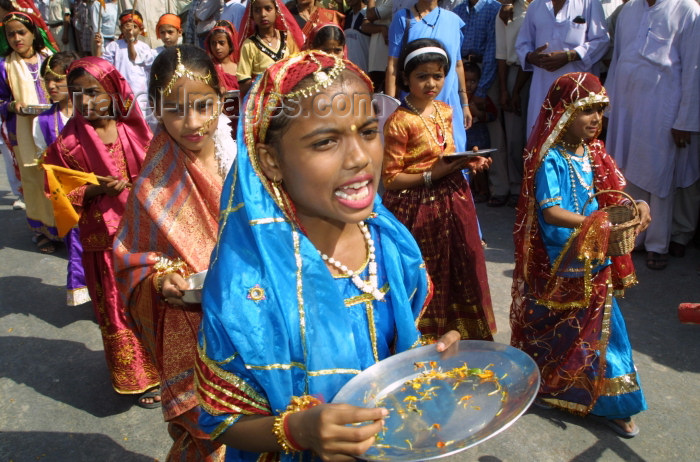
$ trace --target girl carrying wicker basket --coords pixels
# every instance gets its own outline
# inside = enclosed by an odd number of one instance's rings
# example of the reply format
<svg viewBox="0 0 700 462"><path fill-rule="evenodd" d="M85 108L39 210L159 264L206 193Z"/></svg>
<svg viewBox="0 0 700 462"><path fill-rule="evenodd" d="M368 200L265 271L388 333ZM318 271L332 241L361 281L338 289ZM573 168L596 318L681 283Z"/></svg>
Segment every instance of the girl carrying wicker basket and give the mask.
<svg viewBox="0 0 700 462"><path fill-rule="evenodd" d="M624 437L633 437L640 431L630 417L646 409L646 403L637 377L625 324L614 296L636 282L630 254L616 256L609 249L620 243L612 231L610 207L619 205L636 206L621 194L625 181L598 135L602 126L602 112L608 103L608 96L597 77L587 73L569 73L554 82L542 107L524 155L525 173L514 230L516 264L512 290L511 323L512 333L511 344L527 352L539 364L542 380L537 402L540 406L555 407L582 415L592 415ZM638 223L632 231L633 236L647 227L650 221L649 206L640 201L637 206Z"/></svg>

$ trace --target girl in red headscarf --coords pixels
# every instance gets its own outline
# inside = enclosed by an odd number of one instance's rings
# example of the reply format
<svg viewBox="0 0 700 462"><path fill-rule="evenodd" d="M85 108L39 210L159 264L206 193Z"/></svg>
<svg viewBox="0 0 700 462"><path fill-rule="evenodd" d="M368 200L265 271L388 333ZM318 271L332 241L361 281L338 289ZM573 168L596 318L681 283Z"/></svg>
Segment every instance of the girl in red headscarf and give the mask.
<svg viewBox="0 0 700 462"><path fill-rule="evenodd" d="M219 20L208 34L205 41L205 48L207 53L212 59L215 65L219 80L224 91L238 90L239 86L236 73L238 58L237 48L238 40L237 33L233 24L225 20Z"/></svg>
<svg viewBox="0 0 700 462"><path fill-rule="evenodd" d="M113 387L118 393L129 394L145 393L139 400L139 405L146 407L159 407L158 373L142 344L127 321L125 310L116 284L112 253L113 240L124 210L131 185L138 175L152 135L134 98L131 88L114 66L98 57L87 57L73 62L68 69L68 84L72 97L76 97L76 112L47 151L43 162L106 177L99 185L85 185L76 189L69 194L72 204L80 214L78 226L83 250L83 264L87 285L102 335L105 353Z"/></svg>
<svg viewBox="0 0 700 462"><path fill-rule="evenodd" d="M316 26L307 37L304 46L304 50L309 50L316 49L342 58L347 59L347 50L345 34L341 27L333 23L323 23Z"/></svg>
<svg viewBox="0 0 700 462"><path fill-rule="evenodd" d="M240 47L240 57L236 73L242 95L248 91L255 77L263 73L269 66L285 57L292 55L302 48L304 40L301 30L285 5L278 0L249 0L239 33Z"/></svg>
<svg viewBox="0 0 700 462"><path fill-rule="evenodd" d="M639 432L631 416L646 409L646 403L638 381L624 321L614 296L637 281L630 255L610 258L606 256L610 227L604 207L624 201L624 197L613 191L594 196L597 192L622 190L626 183L602 142L596 139L602 126L602 111L608 103L608 96L597 77L587 73L569 73L554 82L542 107L525 152L525 169L514 232L516 265L513 278L511 316L512 344L531 355L539 366L542 378L538 401L540 406L553 406L582 415L593 414L623 437L632 437ZM650 221L648 204L640 203L641 221L637 231L644 230Z"/></svg>

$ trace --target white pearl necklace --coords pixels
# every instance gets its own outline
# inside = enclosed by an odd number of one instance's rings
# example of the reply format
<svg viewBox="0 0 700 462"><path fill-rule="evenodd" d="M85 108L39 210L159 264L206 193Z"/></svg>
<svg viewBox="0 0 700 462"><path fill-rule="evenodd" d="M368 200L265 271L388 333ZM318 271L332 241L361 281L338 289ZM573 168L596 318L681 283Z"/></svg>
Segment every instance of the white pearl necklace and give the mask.
<svg viewBox="0 0 700 462"><path fill-rule="evenodd" d="M384 294L379 290L378 286L377 267L374 242L371 236L368 226L362 221L358 223L366 242L369 255L369 281L363 280L360 275L336 260L319 251L319 253L324 261L332 265L337 269L350 277L354 285L363 292L372 295L376 300L380 301L384 299Z"/></svg>

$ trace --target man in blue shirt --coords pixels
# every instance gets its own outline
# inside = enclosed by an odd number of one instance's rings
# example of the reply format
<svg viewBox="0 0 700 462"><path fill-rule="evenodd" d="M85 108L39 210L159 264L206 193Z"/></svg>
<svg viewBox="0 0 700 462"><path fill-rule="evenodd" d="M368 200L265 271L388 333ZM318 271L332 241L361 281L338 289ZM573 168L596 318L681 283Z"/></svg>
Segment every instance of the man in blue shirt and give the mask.
<svg viewBox="0 0 700 462"><path fill-rule="evenodd" d="M489 92L493 101L498 101L497 85L493 85L497 74L497 65L495 57L495 22L501 8L501 3L497 0L465 0L454 8L453 12L463 20L466 25L462 28L463 36L461 51L463 63L477 64L481 69L481 76L473 97L470 98L470 104L486 105ZM489 206L502 206L507 203L510 190L509 185L504 137L500 122L496 121L488 123L489 135L493 147L499 149L493 156L493 163L488 173L490 195Z"/></svg>
<svg viewBox="0 0 700 462"><path fill-rule="evenodd" d="M497 68L495 57L495 20L501 8L501 3L497 0L465 0L455 8L454 12L464 21L462 45L461 49L463 62L471 62L479 64L482 69L482 76L475 94L480 98L485 98L489 89L493 83L496 76Z"/></svg>

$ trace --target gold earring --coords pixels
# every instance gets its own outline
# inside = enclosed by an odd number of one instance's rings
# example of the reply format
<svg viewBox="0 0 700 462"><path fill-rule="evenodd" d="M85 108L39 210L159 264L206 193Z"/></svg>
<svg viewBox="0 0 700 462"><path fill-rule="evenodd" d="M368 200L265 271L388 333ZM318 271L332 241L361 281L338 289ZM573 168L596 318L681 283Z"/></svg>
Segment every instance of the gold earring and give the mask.
<svg viewBox="0 0 700 462"><path fill-rule="evenodd" d="M280 179L279 182L276 177L272 181L271 185L277 202L280 207L283 207L284 203L281 192L278 185L282 184Z"/></svg>

